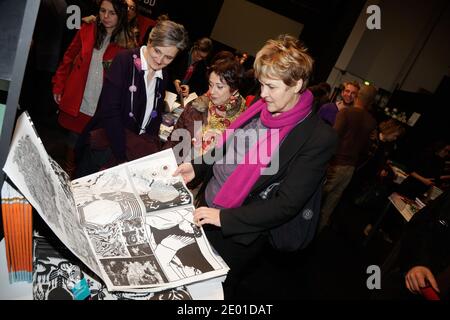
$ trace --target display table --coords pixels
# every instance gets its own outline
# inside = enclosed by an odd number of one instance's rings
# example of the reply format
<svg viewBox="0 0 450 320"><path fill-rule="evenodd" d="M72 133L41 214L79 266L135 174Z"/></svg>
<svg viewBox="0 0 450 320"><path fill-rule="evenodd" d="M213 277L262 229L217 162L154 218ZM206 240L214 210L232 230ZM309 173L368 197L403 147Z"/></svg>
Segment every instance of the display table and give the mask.
<svg viewBox="0 0 450 320"><path fill-rule="evenodd" d="M0 243L0 300L33 300L32 287L32 283L23 282L19 282L11 284L9 282L9 276L7 266L5 245L5 241L3 238ZM221 283L225 277L218 278L185 286L188 288L189 292L194 300L222 300L224 299L222 287Z"/></svg>

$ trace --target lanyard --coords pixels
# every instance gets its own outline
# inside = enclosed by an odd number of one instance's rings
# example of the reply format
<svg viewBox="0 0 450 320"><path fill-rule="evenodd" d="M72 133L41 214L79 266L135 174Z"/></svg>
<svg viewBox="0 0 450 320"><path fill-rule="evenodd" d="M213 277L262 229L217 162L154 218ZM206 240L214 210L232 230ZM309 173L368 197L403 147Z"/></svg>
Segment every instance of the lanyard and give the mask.
<svg viewBox="0 0 450 320"><path fill-rule="evenodd" d="M157 77L156 78L156 83L155 88L153 105L153 109L149 118L147 122L144 126L140 126L140 131L143 131L144 134L146 129L150 123L152 119L157 117L157 110L156 112L158 100L161 98L161 93L160 95L159 88L161 79ZM134 93L136 92L135 79L135 68L133 65L133 69L132 84L130 88L131 94L130 103L131 101L131 109L129 113L129 117L133 119L138 123L139 123L136 118L134 112Z"/></svg>

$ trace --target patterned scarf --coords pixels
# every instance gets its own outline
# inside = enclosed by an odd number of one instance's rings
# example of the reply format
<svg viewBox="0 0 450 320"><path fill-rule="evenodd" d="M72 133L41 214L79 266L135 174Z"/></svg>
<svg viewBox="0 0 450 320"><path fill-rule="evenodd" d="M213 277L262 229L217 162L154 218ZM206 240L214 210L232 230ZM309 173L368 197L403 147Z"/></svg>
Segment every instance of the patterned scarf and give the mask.
<svg viewBox="0 0 450 320"><path fill-rule="evenodd" d="M208 112L208 119L202 126L201 139L200 137L200 133L196 134L196 142L195 147L200 148L201 146L200 154L204 154L214 147L217 142L224 131L226 129L230 126L232 122L238 118L241 113L245 111L245 99L237 93L230 98L228 102L223 105L215 106L209 98L207 111L205 110L202 112Z"/></svg>

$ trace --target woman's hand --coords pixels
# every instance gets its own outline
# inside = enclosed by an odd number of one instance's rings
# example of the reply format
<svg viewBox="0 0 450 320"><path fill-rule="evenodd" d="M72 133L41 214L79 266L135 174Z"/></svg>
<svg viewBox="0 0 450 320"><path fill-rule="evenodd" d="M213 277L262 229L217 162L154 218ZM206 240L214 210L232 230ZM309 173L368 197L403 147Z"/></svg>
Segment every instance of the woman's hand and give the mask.
<svg viewBox="0 0 450 320"><path fill-rule="evenodd" d="M59 105L61 100L61 94L53 94L54 100L56 103L57 104Z"/></svg>
<svg viewBox="0 0 450 320"><path fill-rule="evenodd" d="M97 16L91 15L89 16L84 17L80 20L82 20L82 22L90 24L91 23L95 22L97 18L95 17Z"/></svg>
<svg viewBox="0 0 450 320"><path fill-rule="evenodd" d="M185 183L189 183L191 181L195 178L195 173L193 167L191 163L184 163L179 166L178 167L174 173L173 176L176 176L181 175Z"/></svg>
<svg viewBox="0 0 450 320"><path fill-rule="evenodd" d="M197 226L201 226L205 224L210 224L214 225L218 227L221 227L220 218L220 211L221 210L212 208L204 207L200 207L194 211L194 222Z"/></svg>
<svg viewBox="0 0 450 320"><path fill-rule="evenodd" d="M190 92L190 87L187 85L181 85L180 87L181 93L183 96L184 97L188 97Z"/></svg>
<svg viewBox="0 0 450 320"><path fill-rule="evenodd" d="M405 277L405 281L407 289L413 293L420 293L420 288L424 288L430 284L435 291L440 292L436 281L434 276L431 271L427 267L421 266L412 267L408 272Z"/></svg>

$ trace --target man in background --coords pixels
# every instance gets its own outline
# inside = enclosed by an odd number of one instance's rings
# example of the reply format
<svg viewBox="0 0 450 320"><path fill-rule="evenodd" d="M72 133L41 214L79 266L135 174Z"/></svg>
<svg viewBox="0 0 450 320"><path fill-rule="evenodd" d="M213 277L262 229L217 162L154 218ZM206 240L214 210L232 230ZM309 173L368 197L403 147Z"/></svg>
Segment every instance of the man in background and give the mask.
<svg viewBox="0 0 450 320"><path fill-rule="evenodd" d="M329 223L330 216L337 205L344 191L349 183L360 160L364 158L369 150L370 136L377 126L376 121L368 111L375 99L378 90L374 86L368 85L360 89L355 100L354 108L345 108L337 113L336 120L333 128L337 131L339 138L339 143L338 148L334 157L331 161L327 173L327 180L324 186L321 215L319 226L319 230Z"/></svg>
<svg viewBox="0 0 450 320"><path fill-rule="evenodd" d="M318 114L320 118L330 125L333 126L335 123L337 113L342 110L353 106L355 99L360 89L360 85L356 82L347 82L343 84L343 89L341 93L341 100L334 102L327 103L320 107Z"/></svg>

